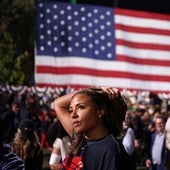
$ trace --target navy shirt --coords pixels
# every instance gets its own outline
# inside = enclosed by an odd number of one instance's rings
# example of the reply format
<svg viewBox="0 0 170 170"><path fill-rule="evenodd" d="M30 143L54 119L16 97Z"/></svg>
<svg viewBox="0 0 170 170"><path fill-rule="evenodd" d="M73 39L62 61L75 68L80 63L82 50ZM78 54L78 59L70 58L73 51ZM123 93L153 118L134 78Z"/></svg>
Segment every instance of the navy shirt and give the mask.
<svg viewBox="0 0 170 170"><path fill-rule="evenodd" d="M121 142L119 142L116 138L111 135L107 135L105 138L95 141L88 141L87 139L87 143L85 147L81 149L83 150L81 152L82 156L82 160L84 165L83 170L132 170L134 169L132 165L131 160L129 156L125 150Z"/></svg>

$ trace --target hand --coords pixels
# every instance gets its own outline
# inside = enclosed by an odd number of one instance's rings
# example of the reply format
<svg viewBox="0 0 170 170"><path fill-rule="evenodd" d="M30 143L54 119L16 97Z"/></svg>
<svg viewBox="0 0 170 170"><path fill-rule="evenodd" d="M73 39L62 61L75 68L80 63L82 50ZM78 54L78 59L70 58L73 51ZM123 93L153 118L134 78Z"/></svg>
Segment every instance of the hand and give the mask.
<svg viewBox="0 0 170 170"><path fill-rule="evenodd" d="M106 93L107 93L109 98L111 99L115 99L113 98L120 96L120 92L117 88L111 87L101 87L101 88L105 94Z"/></svg>
<svg viewBox="0 0 170 170"><path fill-rule="evenodd" d="M145 164L148 169L151 165L151 160L149 159L147 159L145 163Z"/></svg>

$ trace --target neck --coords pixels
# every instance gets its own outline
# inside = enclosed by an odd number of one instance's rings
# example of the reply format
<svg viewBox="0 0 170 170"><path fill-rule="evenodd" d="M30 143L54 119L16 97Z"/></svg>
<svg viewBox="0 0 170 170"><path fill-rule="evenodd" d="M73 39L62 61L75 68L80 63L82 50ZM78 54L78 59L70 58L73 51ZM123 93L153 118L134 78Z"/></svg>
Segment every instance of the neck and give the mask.
<svg viewBox="0 0 170 170"><path fill-rule="evenodd" d="M102 128L99 132L99 130L92 132L94 133L88 133L90 134L87 133L84 135L86 139L93 140L98 140L103 138L109 133L107 129L105 127L103 130Z"/></svg>

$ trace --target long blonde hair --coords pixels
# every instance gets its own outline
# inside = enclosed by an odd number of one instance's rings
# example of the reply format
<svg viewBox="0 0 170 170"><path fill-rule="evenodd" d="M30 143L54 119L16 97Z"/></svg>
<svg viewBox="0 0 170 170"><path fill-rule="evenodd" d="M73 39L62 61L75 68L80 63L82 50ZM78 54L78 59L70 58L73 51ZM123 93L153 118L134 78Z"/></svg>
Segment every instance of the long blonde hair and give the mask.
<svg viewBox="0 0 170 170"><path fill-rule="evenodd" d="M36 152L40 152L41 150L39 139L35 131L34 132L34 137L36 137L31 139L33 140L23 138L22 135L21 131L22 130L18 129L15 135L15 137L12 144L12 149L14 153L15 153L25 161L28 159L33 159L33 157L38 153Z"/></svg>

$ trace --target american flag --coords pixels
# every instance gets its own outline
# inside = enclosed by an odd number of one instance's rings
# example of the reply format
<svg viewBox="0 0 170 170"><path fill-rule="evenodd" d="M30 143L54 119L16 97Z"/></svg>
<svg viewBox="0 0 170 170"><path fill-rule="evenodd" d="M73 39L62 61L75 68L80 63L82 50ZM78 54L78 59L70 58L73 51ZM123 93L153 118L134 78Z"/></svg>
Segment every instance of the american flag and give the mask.
<svg viewBox="0 0 170 170"><path fill-rule="evenodd" d="M141 11L122 9L110 7L95 6L82 4L75 4L45 0L45 1L36 3L36 35L35 58L35 82L37 86L64 87L69 86L75 88L79 88L91 86L113 86L121 89L138 90L146 90L158 92L170 92L170 15L161 14Z"/></svg>

